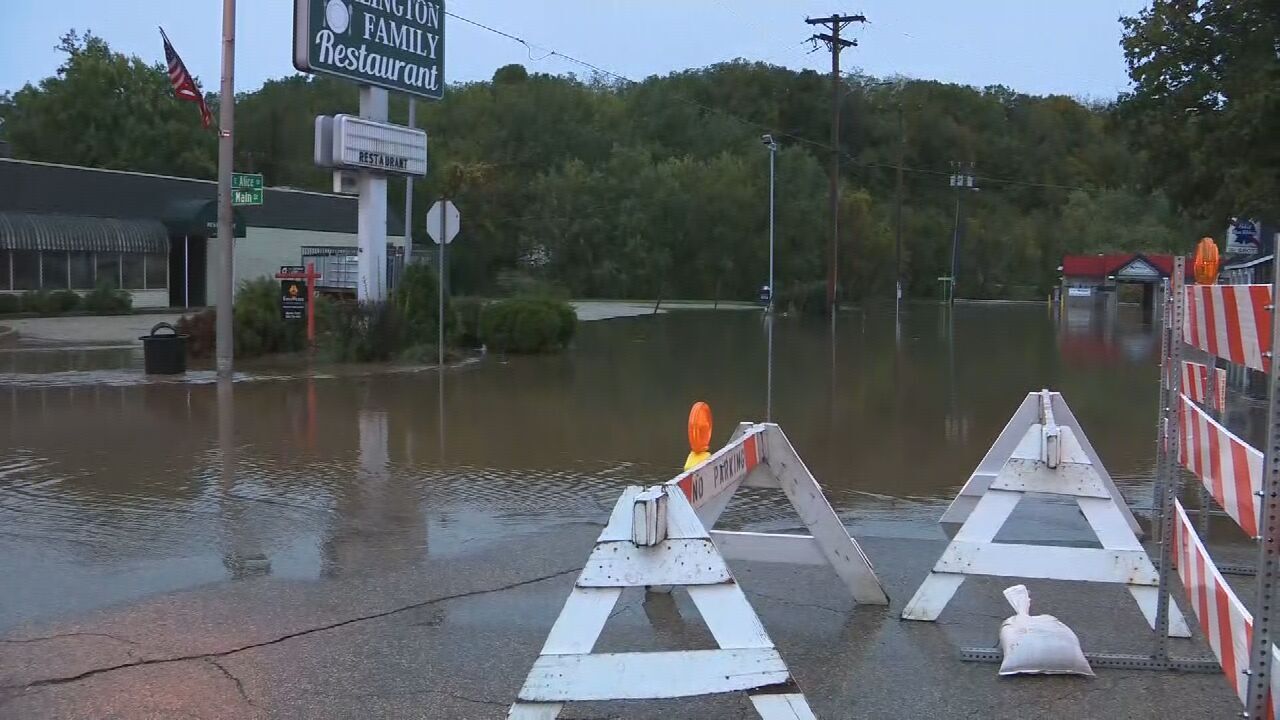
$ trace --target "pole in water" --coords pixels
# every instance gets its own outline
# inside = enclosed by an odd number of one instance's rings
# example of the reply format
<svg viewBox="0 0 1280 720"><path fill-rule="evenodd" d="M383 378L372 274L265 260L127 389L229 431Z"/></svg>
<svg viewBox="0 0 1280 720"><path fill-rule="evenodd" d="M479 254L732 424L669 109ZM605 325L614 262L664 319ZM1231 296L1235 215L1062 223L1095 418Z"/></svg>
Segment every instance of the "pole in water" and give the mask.
<svg viewBox="0 0 1280 720"><path fill-rule="evenodd" d="M219 111L219 130L217 234L222 267L217 289L216 350L216 364L218 377L229 378L233 373L233 356L234 225L231 192L234 152L233 138L234 120L234 81L236 0L223 0L221 101Z"/></svg>
<svg viewBox="0 0 1280 720"><path fill-rule="evenodd" d="M445 294L444 290L445 276L445 249L447 234L447 205L449 201L446 197L442 200L443 206L440 213L440 232L438 238L438 317L438 372L442 374L444 370L444 315Z"/></svg>

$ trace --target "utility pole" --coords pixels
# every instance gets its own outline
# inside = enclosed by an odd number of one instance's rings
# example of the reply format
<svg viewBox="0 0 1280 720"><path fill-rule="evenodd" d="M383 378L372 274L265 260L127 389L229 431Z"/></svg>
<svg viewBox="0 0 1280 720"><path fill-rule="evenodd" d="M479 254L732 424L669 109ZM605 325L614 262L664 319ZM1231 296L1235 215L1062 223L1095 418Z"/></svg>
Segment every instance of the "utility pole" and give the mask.
<svg viewBox="0 0 1280 720"><path fill-rule="evenodd" d="M899 98L897 113L899 136L896 178L895 262L895 319L899 314L901 300L903 296L901 263L902 241L902 210L903 188L903 170L905 150L905 135L902 102Z"/></svg>
<svg viewBox="0 0 1280 720"><path fill-rule="evenodd" d="M840 53L844 48L857 46L856 40L840 38L841 31L853 22L866 23L866 17L862 15L846 15L834 14L828 17L806 19L806 24L826 27L831 32L814 34L810 39L815 42L821 40L826 44L832 55L833 114L831 132L832 154L830 176L830 209L831 235L828 255L829 269L827 283L827 309L834 315L836 305L838 248L839 180L840 150L839 130L842 87L840 72Z"/></svg>
<svg viewBox="0 0 1280 720"><path fill-rule="evenodd" d="M234 221L231 192L234 151L233 137L234 119L234 81L236 0L223 0L222 69L219 103L219 130L217 231L222 270L217 289L216 348L216 367L219 377L230 378L233 373L233 297L234 275Z"/></svg>
<svg viewBox="0 0 1280 720"><path fill-rule="evenodd" d="M406 180L406 188L404 218L404 261L403 265L405 269L413 262L412 216L413 196L413 187L414 183L412 175L407 175ZM411 95L408 101L408 127L416 129L416 99Z"/></svg>
<svg viewBox="0 0 1280 720"><path fill-rule="evenodd" d="M948 303L953 305L958 272L958 251L960 240L961 202L964 190L977 191L974 174L974 162L965 163L953 161L950 179L950 185L955 191L955 215L951 253L951 261Z"/></svg>

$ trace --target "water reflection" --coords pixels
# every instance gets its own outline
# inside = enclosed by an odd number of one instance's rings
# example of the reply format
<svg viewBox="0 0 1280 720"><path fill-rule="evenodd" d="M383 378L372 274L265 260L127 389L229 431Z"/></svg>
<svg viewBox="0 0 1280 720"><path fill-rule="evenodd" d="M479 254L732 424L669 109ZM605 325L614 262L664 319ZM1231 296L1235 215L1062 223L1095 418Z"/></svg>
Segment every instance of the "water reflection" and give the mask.
<svg viewBox="0 0 1280 720"><path fill-rule="evenodd" d="M273 382L183 383L0 385L0 577L14 579L0 590L0 627L201 583L261 573L304 579L401 572L428 553L445 555L565 522L601 520L624 485L659 482L675 474L687 452L685 423L692 400L708 400L717 420L715 442L723 442L738 421L772 419L781 424L844 518L891 531L895 523L931 525L1029 389L1061 389L1120 485L1146 477L1152 464L1156 339L1152 329L1121 311L1117 320L1067 317L1055 324L1043 307L959 307L943 313L930 306L908 306L901 312L851 312L829 321L741 312L688 312L584 324L571 352L557 356L487 360L446 373L318 374L265 368ZM768 494L729 508L726 524L761 528L795 521L784 499Z"/></svg>

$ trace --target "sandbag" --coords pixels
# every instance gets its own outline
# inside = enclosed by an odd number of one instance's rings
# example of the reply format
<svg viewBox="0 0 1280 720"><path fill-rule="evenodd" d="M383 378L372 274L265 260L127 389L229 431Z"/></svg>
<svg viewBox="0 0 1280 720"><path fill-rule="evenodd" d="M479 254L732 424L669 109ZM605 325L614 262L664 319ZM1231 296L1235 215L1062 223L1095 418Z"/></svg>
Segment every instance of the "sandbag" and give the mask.
<svg viewBox="0 0 1280 720"><path fill-rule="evenodd" d="M1071 674L1095 676L1081 649L1077 636L1069 627L1051 615L1029 615L1030 599L1028 590L1023 584L1006 588L1004 594L1016 613L1004 621L1000 631L1000 643L1003 655L1003 661L999 671L999 675L1028 674Z"/></svg>

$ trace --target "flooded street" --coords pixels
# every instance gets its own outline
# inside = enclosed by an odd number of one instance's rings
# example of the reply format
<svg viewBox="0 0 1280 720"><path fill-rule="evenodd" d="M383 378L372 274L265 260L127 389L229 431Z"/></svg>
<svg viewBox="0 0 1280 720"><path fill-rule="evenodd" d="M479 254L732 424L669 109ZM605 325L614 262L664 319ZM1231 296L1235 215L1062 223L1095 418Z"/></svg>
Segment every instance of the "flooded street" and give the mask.
<svg viewBox="0 0 1280 720"><path fill-rule="evenodd" d="M572 351L561 356L486 360L446 373L443 418L435 372L295 378L258 370L234 385L234 413L219 426L218 387L198 372L188 383L143 383L137 350L0 352L0 413L0 576L10 579L0 599L0 628L254 573L297 579L394 572L429 556L446 555L564 522L599 521L625 484L660 482L676 473L686 451L683 420L692 401L704 398L715 410L718 445L738 421L765 419L767 367L764 320L755 312L680 311L664 315L585 323ZM780 317L775 330L774 414L847 522L859 534L933 537L935 520L1025 393L1046 384L1063 391L1119 484L1142 497L1153 462L1155 333L1125 314L1116 329L1072 315L1072 324L1059 329L1041 306L958 307L952 319L928 306L912 309L897 335L891 314L845 314L832 332L825 322ZM753 503L735 503L725 522L748 527L794 527L779 494L760 494Z"/></svg>

